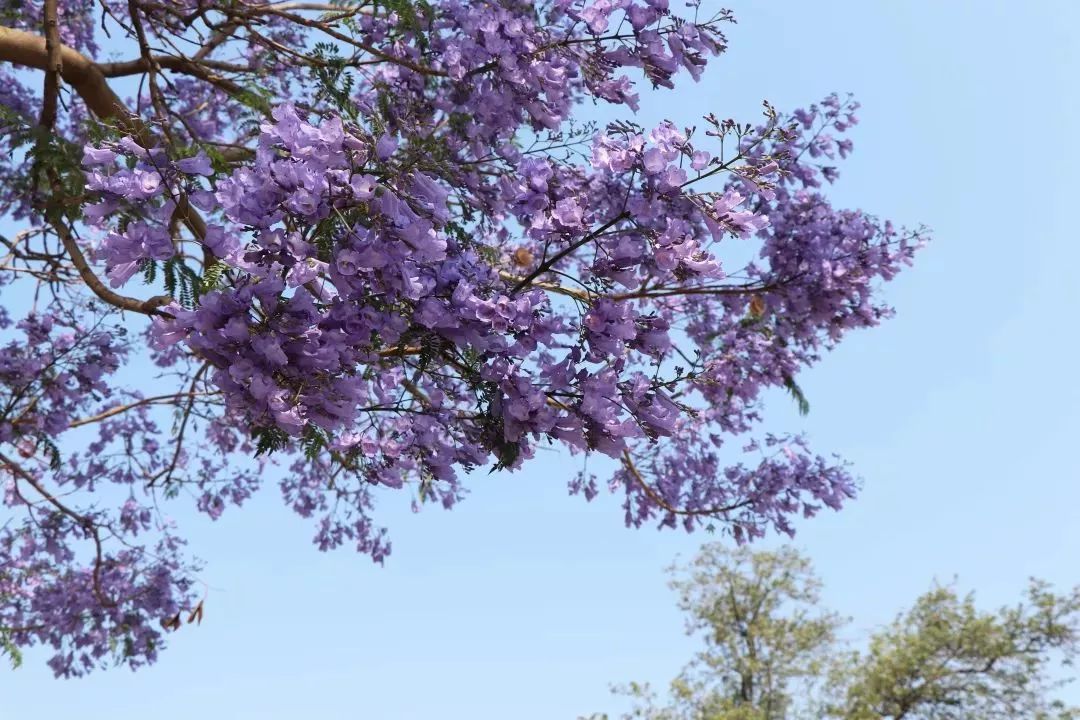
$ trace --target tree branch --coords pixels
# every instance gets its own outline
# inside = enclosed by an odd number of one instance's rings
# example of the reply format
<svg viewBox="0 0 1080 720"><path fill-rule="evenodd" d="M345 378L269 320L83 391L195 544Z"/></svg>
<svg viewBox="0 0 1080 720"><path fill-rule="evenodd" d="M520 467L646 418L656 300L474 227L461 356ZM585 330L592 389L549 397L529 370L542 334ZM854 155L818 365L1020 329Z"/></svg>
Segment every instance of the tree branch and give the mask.
<svg viewBox="0 0 1080 720"><path fill-rule="evenodd" d="M115 607L116 603L106 596L101 586L101 571L103 563L103 547L99 529L92 519L73 510L59 500L39 483L34 476L12 460L0 453L0 461L16 478L24 481L32 487L51 505L61 513L76 522L89 534L95 545L95 561L92 574L93 580L93 588L95 595L104 607Z"/></svg>
<svg viewBox="0 0 1080 720"><path fill-rule="evenodd" d="M82 280L95 295L105 302L120 309L149 315L162 314L157 309L173 300L169 295L162 295L143 300L119 294L109 288L94 274L71 232L62 221L55 221L52 225ZM58 183L54 182L54 192Z"/></svg>
<svg viewBox="0 0 1080 720"><path fill-rule="evenodd" d="M124 105L122 101L112 90L98 65L72 48L59 44L59 49L53 51L59 55L58 75L75 89L93 115L104 121L115 121L120 127L133 134L138 142L145 147L152 146L152 138L146 125ZM47 71L50 65L46 39L28 32L0 26L0 60L27 67ZM201 240L206 234L206 224L200 215L188 205L183 213L183 220L195 237Z"/></svg>
<svg viewBox="0 0 1080 720"><path fill-rule="evenodd" d="M628 450L623 450L622 463L633 479L638 483L649 500L663 509L675 515L702 516L712 516L721 514L744 507L752 503L750 499L728 506L694 509L677 508L669 503L650 486L637 469Z"/></svg>

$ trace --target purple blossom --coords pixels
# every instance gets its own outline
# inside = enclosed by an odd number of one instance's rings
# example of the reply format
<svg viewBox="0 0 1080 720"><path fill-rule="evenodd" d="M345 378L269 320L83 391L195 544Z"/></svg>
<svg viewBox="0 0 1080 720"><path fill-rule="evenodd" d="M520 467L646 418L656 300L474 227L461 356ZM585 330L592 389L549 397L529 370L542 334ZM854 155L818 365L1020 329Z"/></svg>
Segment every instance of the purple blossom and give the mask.
<svg viewBox="0 0 1080 720"><path fill-rule="evenodd" d="M844 461L815 455L799 435L761 436L762 396L769 388L788 388L851 329L873 326L891 314L876 290L909 263L923 238L858 211L836 209L820 190L853 147L843 133L856 122L857 104L837 96L753 130L708 116L695 131L668 120L649 130L624 120L585 134L569 121L584 100L636 109L639 82L670 88L723 52L725 12L706 22L680 16L663 0L560 0L546 5L437 0L408 27L389 11L356 14L348 31L365 41L341 75L313 73L338 67L316 51L321 31L257 4L244 5L251 18L180 73L149 73L133 114L103 119L120 134L88 142L81 103L64 103L54 130L82 152L85 187L78 197L38 197L24 152L0 158L0 207L32 222L0 283L41 295L32 315L1 307L0 466L6 515L0 529L0 635L18 646L49 645L57 675L81 675L116 658L134 668L155 660L169 630L201 616L202 589L179 535L161 508L187 498L212 519L245 502L271 477L294 512L311 519L317 548L353 547L382 563L392 546L374 517L377 497L408 496L411 506L453 507L466 494L465 473L480 466L512 471L536 460L543 445L612 457L618 466L606 479L583 475L570 481L571 491L592 500L603 486L622 495L625 523L693 529L714 524L741 541L791 529L791 516L840 507L856 490ZM206 39L216 2L200 13L106 3L119 19L137 11L155 46ZM62 0L61 33L68 46L93 54L98 5ZM42 104L34 89L5 74L0 97L15 123L37 124ZM141 389L127 357L146 351L159 373ZM14 25L38 33L42 13L30 7ZM67 217L81 207L81 222L42 229L41 220ZM37 213L42 202L63 202L64 213Z"/></svg>

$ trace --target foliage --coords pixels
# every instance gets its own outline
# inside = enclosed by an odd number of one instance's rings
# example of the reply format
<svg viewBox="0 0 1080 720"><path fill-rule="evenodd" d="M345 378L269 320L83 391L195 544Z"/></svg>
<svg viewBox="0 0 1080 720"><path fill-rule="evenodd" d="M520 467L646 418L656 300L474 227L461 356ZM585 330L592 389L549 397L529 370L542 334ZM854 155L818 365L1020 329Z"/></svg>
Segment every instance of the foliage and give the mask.
<svg viewBox="0 0 1080 720"><path fill-rule="evenodd" d="M1080 589L1066 595L1055 595L1044 582L1032 581L1024 602L991 614L975 607L973 595L959 596L953 587L936 587L916 600L915 605L892 624L872 637L868 652L853 663L845 702L830 716L851 720L886 718L973 720L990 720L994 718L1080 718L1080 708L1067 707L1047 696L1056 684L1047 676L1052 652L1058 651L1069 665L1080 645Z"/></svg>
<svg viewBox="0 0 1080 720"><path fill-rule="evenodd" d="M1065 720L1080 717L1080 708L1070 707L1052 696L1066 681L1051 669L1069 666L1080 646L1080 588L1059 596L1044 582L1032 580L1024 601L991 613L976 607L973 593L961 597L954 587L935 585L892 623L872 633L864 650L851 650L839 638L846 621L819 607L819 582L807 559L788 547L772 552L710 544L686 567L674 568L680 608L688 615L688 631L701 637L705 647L671 684L669 698L661 700L646 684L632 683L615 690L634 699L636 707L624 717L654 720L793 720L799 718L849 720L1011 720L1017 718Z"/></svg>

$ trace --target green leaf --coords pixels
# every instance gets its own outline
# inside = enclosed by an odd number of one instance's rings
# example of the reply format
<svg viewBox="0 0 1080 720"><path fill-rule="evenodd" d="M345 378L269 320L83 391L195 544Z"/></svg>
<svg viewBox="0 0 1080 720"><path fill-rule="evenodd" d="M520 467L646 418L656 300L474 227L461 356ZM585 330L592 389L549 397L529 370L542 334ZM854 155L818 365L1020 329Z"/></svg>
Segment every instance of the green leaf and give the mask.
<svg viewBox="0 0 1080 720"><path fill-rule="evenodd" d="M199 284L199 294L202 295L217 289L223 277L229 266L218 259L205 270Z"/></svg>
<svg viewBox="0 0 1080 720"><path fill-rule="evenodd" d="M255 456L268 455L284 448L288 443L290 438L284 431L279 428L273 427L259 427L252 430L252 438L256 444L256 449Z"/></svg>
<svg viewBox="0 0 1080 720"><path fill-rule="evenodd" d="M12 669L20 667L22 663L22 655L19 649L11 639L7 631L0 628L0 655L6 655L9 659Z"/></svg>
<svg viewBox="0 0 1080 720"><path fill-rule="evenodd" d="M792 397L796 402L799 414L805 416L809 413L810 407L809 403L802 390L791 376L784 375L784 386Z"/></svg>

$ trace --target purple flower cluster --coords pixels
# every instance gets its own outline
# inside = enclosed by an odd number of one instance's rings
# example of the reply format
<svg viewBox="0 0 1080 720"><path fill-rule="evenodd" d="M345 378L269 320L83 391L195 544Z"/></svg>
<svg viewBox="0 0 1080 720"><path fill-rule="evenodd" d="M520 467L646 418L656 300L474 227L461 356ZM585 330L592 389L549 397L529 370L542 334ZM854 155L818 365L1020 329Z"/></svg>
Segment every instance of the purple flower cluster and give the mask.
<svg viewBox="0 0 1080 720"><path fill-rule="evenodd" d="M836 96L784 118L768 107L760 128L707 116L699 130L667 121L649 129L625 120L597 130L572 123L577 105L588 98L636 109L636 79L671 88L683 73L695 80L725 45L726 12L705 20L679 17L665 0L559 0L543 5L446 0L316 14L289 4L105 1L109 15L131 30L138 61L96 64L102 78L142 73L147 80L130 113L102 119L87 143L78 108L63 116L54 153L43 174L0 196L4 210L42 209L27 232L6 244L3 286L46 298L11 331L24 336L0 348L0 472L12 521L0 524L0 648L49 645L58 675L79 675L115 657L133 667L154 660L168 630L201 618L194 568L159 501L187 495L212 519L251 497L274 471L285 503L313 523L319 549L350 545L381 563L392 545L372 515L379 495L406 494L415 506L451 507L465 495L464 475L478 467L517 470L547 444L615 461L606 486L623 497L626 524L722 528L740 541L792 529L791 518L841 506L856 486L842 460L815 455L801 436L758 434L767 389L784 388L805 406L796 376L851 329L872 326L890 314L877 289L910 261L922 238L860 212L833 208L821 189L838 177L832 160L848 155L857 105ZM95 54L93 2L61 2L62 40L75 50ZM165 394L136 391L121 370L143 359L124 333L141 338ZM28 126L42 103L21 85L0 83L5 107ZM25 177L41 168L24 155L0 160L0 177ZM598 477L571 478L570 492L596 497ZM147 57L151 47L188 47L196 37L201 51ZM173 302L139 303L147 284L163 289ZM44 21L37 10L25 17L28 32ZM750 245L758 252L752 263L736 263Z"/></svg>
<svg viewBox="0 0 1080 720"><path fill-rule="evenodd" d="M88 327L68 322L61 313L27 315L16 327L23 337L0 348L0 399L5 411L0 426L0 466L3 470L3 506L13 517L0 528L0 630L16 645L44 644L55 652L48 663L58 676L80 675L117 657L133 667L153 661L162 642L158 619L173 614L190 601L192 585L187 564L180 554L183 542L172 533L167 521L159 517L150 499L136 499L135 488L145 472L155 472L169 461L166 449L157 445L161 432L142 405L129 414L113 414L109 410L118 406L110 380L128 352L121 337L95 323ZM85 452L62 457L54 440L95 414L103 418ZM115 511L74 505L73 497L107 494L106 486L127 487L127 498Z"/></svg>

